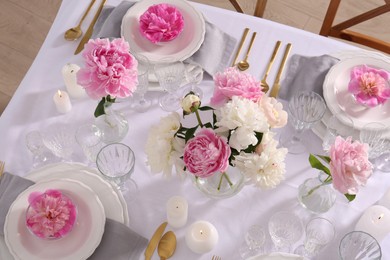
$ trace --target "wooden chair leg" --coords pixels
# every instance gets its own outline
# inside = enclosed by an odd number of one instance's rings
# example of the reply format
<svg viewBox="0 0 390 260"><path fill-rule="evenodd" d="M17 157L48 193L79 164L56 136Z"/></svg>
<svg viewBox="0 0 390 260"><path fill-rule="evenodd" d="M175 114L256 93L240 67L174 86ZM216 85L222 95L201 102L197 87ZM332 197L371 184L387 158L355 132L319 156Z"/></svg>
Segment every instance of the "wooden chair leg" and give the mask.
<svg viewBox="0 0 390 260"><path fill-rule="evenodd" d="M235 0L229 0L230 2L236 10L237 11L241 13L244 13L243 9L241 7L237 1Z"/></svg>
<svg viewBox="0 0 390 260"><path fill-rule="evenodd" d="M327 36L329 35L330 31L336 15L337 10L341 1L342 0L331 0L326 14L320 31L320 35Z"/></svg>
<svg viewBox="0 0 390 260"><path fill-rule="evenodd" d="M263 16L267 2L267 0L258 0L255 8L254 16L259 17L263 17Z"/></svg>

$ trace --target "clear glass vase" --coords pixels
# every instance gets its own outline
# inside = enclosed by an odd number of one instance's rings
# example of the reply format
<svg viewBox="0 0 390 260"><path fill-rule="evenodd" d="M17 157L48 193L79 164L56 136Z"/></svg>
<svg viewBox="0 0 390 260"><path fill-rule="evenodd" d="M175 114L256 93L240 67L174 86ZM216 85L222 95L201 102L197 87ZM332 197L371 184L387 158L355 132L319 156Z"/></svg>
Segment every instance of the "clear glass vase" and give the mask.
<svg viewBox="0 0 390 260"><path fill-rule="evenodd" d="M106 113L96 118L96 125L100 130L102 134L102 141L107 144L114 143L122 141L128 132L129 128L127 119L119 112L115 111L112 107L112 103L108 102L104 104L104 112Z"/></svg>
<svg viewBox="0 0 390 260"><path fill-rule="evenodd" d="M326 175L325 173L320 173L318 177L314 178L306 179L303 184L300 185L298 189L298 199L301 205L305 208L314 213L322 213L326 212L334 205L336 198L336 192L333 188L330 182L324 182Z"/></svg>
<svg viewBox="0 0 390 260"><path fill-rule="evenodd" d="M239 169L230 166L226 172L217 172L210 176L205 178L194 177L194 183L197 188L208 197L216 199L222 199L231 197L238 193L242 188L244 184L244 176Z"/></svg>

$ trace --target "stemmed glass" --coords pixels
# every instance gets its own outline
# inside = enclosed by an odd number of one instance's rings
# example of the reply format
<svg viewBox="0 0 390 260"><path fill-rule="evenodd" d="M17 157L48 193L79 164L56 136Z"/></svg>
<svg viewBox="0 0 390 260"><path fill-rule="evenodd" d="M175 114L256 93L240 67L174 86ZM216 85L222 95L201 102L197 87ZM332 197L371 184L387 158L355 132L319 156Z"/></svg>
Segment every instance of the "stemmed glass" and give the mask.
<svg viewBox="0 0 390 260"><path fill-rule="evenodd" d="M86 125L81 125L76 131L76 135L75 133L77 143L79 144L82 149L84 154L90 162L96 163L97 154L104 145L103 141L102 140L102 133L98 127L96 125L92 124L84 124Z"/></svg>
<svg viewBox="0 0 390 260"><path fill-rule="evenodd" d="M242 259L246 259L251 256L255 256L256 255L262 251L265 243L265 238L266 236L265 231L263 227L259 225L252 225L248 230L245 235L245 240L243 244L241 245L240 250L240 254L242 258Z"/></svg>
<svg viewBox="0 0 390 260"><path fill-rule="evenodd" d="M203 79L203 70L202 68L199 64L192 62L186 65L186 77L189 83L186 86L184 95L185 95L190 92L192 92L196 95L201 99L203 98L203 92L201 88L200 89L198 85Z"/></svg>
<svg viewBox="0 0 390 260"><path fill-rule="evenodd" d="M357 259L362 260L380 260L382 256L381 248L379 244L376 239L369 234L362 231L352 231L344 236L341 241L339 247L339 255L342 260L353 260Z"/></svg>
<svg viewBox="0 0 390 260"><path fill-rule="evenodd" d="M300 92L293 96L289 102L288 107L290 121L294 129L294 134L285 134L281 135L280 141L283 146L287 148L289 153L295 154L299 154L305 152L306 148L302 142L301 137L302 133L306 130L311 128L313 124L317 123L323 116L326 110L326 106L325 102L321 96L314 92L310 91L306 91L304 92Z"/></svg>
<svg viewBox="0 0 390 260"><path fill-rule="evenodd" d="M28 133L27 133L25 141L26 141L26 145L29 150L33 155L33 166L34 168L47 164L55 162L58 158L44 145L41 133L35 130Z"/></svg>
<svg viewBox="0 0 390 260"><path fill-rule="evenodd" d="M134 153L131 148L124 144L120 143L113 143L105 146L101 149L97 156L96 163L98 169L102 174L105 178L114 183L121 192L130 200L134 200L138 192L138 187L134 180L131 179L131 175L133 174L134 170L135 161L135 157Z"/></svg>
<svg viewBox="0 0 390 260"><path fill-rule="evenodd" d="M155 74L158 80L160 85L164 90L168 92L167 94L160 97L159 102L161 108L166 111L171 112L176 110L180 108L180 99L178 95L177 91L180 87L185 71L185 67L182 61L178 61L170 62L166 60L160 63L156 64L154 68Z"/></svg>
<svg viewBox="0 0 390 260"><path fill-rule="evenodd" d="M75 138L75 134L73 128L66 125L62 124L55 123L47 127L44 132L42 136L44 145L51 150L56 156L61 158L66 161L71 161L74 150L76 143Z"/></svg>
<svg viewBox="0 0 390 260"><path fill-rule="evenodd" d="M268 223L269 232L273 242L274 242L277 251L290 253L292 245L296 242L302 237L303 233L303 225L301 219L293 213L285 211L281 211L274 214L270 219Z"/></svg>
<svg viewBox="0 0 390 260"><path fill-rule="evenodd" d="M146 112L149 108L151 105L151 101L146 99L145 96L148 90L149 82L149 77L150 63L149 59L145 56L144 55L136 54L135 57L137 59L138 63L138 85L136 90L135 93L139 95L139 100L138 98L137 103L134 104L134 109L138 112Z"/></svg>
<svg viewBox="0 0 390 260"><path fill-rule="evenodd" d="M369 148L369 158L373 165L382 164L379 162L377 163L376 159L379 157L389 149L389 143L385 139L385 134L388 130L385 125L379 122L371 122L364 125L360 132L360 141L368 144Z"/></svg>
<svg viewBox="0 0 390 260"><path fill-rule="evenodd" d="M345 120L349 122L346 124L339 119L338 115L332 115L329 119L326 127L327 129L322 144L324 151L328 151L335 140L337 136L340 136L344 138L344 139L350 136L354 139L355 133L353 121L350 117L346 116L345 115Z"/></svg>
<svg viewBox="0 0 390 260"><path fill-rule="evenodd" d="M327 244L332 241L335 235L335 229L333 224L328 220L324 218L318 217L310 220L306 226L306 236L303 245L299 246L295 251L295 253L303 256L309 259L316 257Z"/></svg>

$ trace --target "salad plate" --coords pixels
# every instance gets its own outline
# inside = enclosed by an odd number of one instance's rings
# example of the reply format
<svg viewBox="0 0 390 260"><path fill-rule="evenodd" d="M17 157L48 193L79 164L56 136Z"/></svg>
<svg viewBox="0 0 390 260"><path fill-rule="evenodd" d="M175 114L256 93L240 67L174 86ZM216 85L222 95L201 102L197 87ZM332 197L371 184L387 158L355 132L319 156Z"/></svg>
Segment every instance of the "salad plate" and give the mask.
<svg viewBox="0 0 390 260"><path fill-rule="evenodd" d="M204 17L200 12L187 1L179 0L172 0L168 1L164 0L143 0L133 5L127 12L122 19L121 32L121 36L130 43L131 52L144 55L149 59L151 63L157 63L168 56L174 61L182 61L193 55L200 47L204 40L205 32L206 30ZM142 36L139 30L139 18L150 6L161 3L168 3L171 5L176 7L182 14L184 21L184 30L174 40L158 44L154 44Z"/></svg>
<svg viewBox="0 0 390 260"><path fill-rule="evenodd" d="M22 192L11 205L5 220L4 229L4 234L5 242L11 254L16 259L42 260L47 259L67 260L76 259L86 259L95 251L101 240L103 233L106 219L103 206L98 197L91 188L80 182L68 179L51 180L42 181L31 186ZM25 216L28 205L28 196L33 192L43 192L49 189L57 189L67 194L77 206L77 216L76 223L71 232L61 239L49 240L40 239L33 235L28 229L25 223Z"/></svg>

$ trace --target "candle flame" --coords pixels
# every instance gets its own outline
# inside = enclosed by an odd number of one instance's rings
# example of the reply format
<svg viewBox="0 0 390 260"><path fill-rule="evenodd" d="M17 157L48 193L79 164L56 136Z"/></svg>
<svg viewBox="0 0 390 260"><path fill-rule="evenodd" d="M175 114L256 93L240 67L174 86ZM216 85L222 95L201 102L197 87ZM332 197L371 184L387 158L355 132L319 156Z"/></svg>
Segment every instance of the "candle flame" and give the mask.
<svg viewBox="0 0 390 260"><path fill-rule="evenodd" d="M57 91L57 92L60 98L61 96L62 98L62 94L60 90Z"/></svg>

